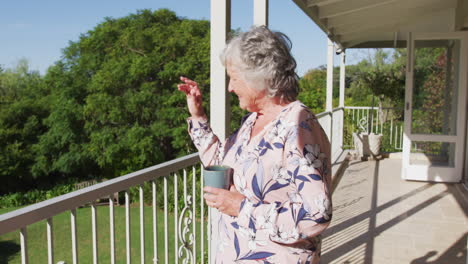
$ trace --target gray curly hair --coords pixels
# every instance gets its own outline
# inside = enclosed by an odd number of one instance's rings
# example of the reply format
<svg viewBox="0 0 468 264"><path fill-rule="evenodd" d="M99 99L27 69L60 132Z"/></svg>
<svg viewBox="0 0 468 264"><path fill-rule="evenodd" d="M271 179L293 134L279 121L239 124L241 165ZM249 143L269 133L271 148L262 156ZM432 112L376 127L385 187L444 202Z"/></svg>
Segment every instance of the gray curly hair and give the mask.
<svg viewBox="0 0 468 264"><path fill-rule="evenodd" d="M232 38L227 44L220 57L221 61L224 66L228 64L239 70L248 84L260 90L266 90L269 97L279 97L281 102L291 102L296 100L299 91L298 86L298 76L295 70L297 64L290 51L292 46L290 39L284 34L280 32L273 32L264 26L258 26L251 29Z"/></svg>

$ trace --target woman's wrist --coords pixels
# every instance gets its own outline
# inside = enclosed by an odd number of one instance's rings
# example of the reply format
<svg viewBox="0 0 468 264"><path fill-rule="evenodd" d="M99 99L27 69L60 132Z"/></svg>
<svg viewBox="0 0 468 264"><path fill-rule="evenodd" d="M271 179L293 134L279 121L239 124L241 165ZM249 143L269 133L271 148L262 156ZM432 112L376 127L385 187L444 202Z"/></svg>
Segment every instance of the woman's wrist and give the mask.
<svg viewBox="0 0 468 264"><path fill-rule="evenodd" d="M206 114L203 113L202 115L191 115L191 119L194 120L206 121L208 119L206 115Z"/></svg>

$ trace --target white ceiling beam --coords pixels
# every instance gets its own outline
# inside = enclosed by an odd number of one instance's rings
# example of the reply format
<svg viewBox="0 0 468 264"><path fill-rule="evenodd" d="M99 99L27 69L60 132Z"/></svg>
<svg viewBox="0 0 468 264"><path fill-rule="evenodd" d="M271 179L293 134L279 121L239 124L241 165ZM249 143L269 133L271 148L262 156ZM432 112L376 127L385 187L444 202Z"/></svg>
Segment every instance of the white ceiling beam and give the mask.
<svg viewBox="0 0 468 264"><path fill-rule="evenodd" d="M408 19L403 19L399 18L401 19L394 19L388 20L387 19L385 23L369 23L365 25L361 25L357 26L355 24L344 27L335 28L335 33L340 37L354 34L358 33L371 31L373 30L394 31L398 30L399 26L399 22L405 23Z"/></svg>
<svg viewBox="0 0 468 264"><path fill-rule="evenodd" d="M360 43L362 43L372 41L378 42L379 41L388 41L393 42L394 34L393 32L384 32L374 31L371 35L369 32L356 34L351 38L347 39L345 38L341 38L341 40L343 44L346 48L355 46L356 45Z"/></svg>
<svg viewBox="0 0 468 264"><path fill-rule="evenodd" d="M309 7L320 6L318 7L323 6L333 4L344 1L347 1L345 0L308 0L307 2L307 6Z"/></svg>
<svg viewBox="0 0 468 264"><path fill-rule="evenodd" d="M342 2L327 6L321 7L319 9L319 17L322 19L326 18L330 18L340 16L362 11L369 11L369 9L382 8L387 5L393 5L400 1L408 1L406 0L385 0L381 1L369 0L347 0L349 1Z"/></svg>
<svg viewBox="0 0 468 264"><path fill-rule="evenodd" d="M441 11L438 7L431 11L429 10L421 10L417 9L422 13L409 12L404 14L400 13L393 16L381 17L380 23L352 23L333 28L335 33L340 36L349 35L372 30L391 31L393 32L398 31L406 26L417 22L423 20L433 19L433 18L438 16Z"/></svg>
<svg viewBox="0 0 468 264"><path fill-rule="evenodd" d="M337 40L335 35L332 29L328 26L328 22L327 19L320 19L318 16L318 7L309 7L307 6L308 0L293 0L299 8L303 10L304 13L312 19L312 20L328 37L330 39L334 42L342 49L342 47L341 43Z"/></svg>
<svg viewBox="0 0 468 264"><path fill-rule="evenodd" d="M378 29L374 29L374 30L347 35L340 35L340 39L343 43L347 43L358 40L364 40L368 41L373 40L371 41L386 40L393 40L394 36L394 32L388 31L389 32L381 31Z"/></svg>
<svg viewBox="0 0 468 264"><path fill-rule="evenodd" d="M353 25L347 28L347 32L342 29L344 28L336 28L335 34L337 34L337 38L342 42L345 48L351 47L360 43L367 42L377 43L378 42L382 42L379 47L388 46L386 47L391 47L390 43L400 42L400 40L404 40L407 31L414 26L426 21L430 22L435 19L438 22L438 17L446 11L436 9L431 12L426 12L424 15L399 17L392 19L394 20L385 19L386 23L378 23L363 25ZM398 35L398 39L395 39L395 33L402 33ZM389 39L382 39L382 36L387 36ZM434 26L438 25L436 21ZM393 34L392 38L389 37ZM388 43L383 43L382 41L386 42Z"/></svg>
<svg viewBox="0 0 468 264"><path fill-rule="evenodd" d="M326 20L321 20L318 15L318 8L316 7L310 7L306 4L307 0L293 0L299 8L303 10L303 12L313 20L322 30L324 32L328 35L332 34L331 33L329 29L328 24Z"/></svg>
<svg viewBox="0 0 468 264"><path fill-rule="evenodd" d="M391 19L395 17L414 16L421 16L428 12L431 12L452 7L453 0L423 0L422 2L418 0L417 3L411 4L407 1L403 1L398 5L393 5L374 10L371 12L357 12L337 17L327 19L328 25L331 28L337 28L337 27L349 24L362 25L366 25L370 23L379 23L387 19ZM412 3L417 1L411 1Z"/></svg>
<svg viewBox="0 0 468 264"><path fill-rule="evenodd" d="M361 40L357 40L350 42L345 42L344 45L347 49L358 48L405 48L407 44L403 41L397 41L396 46L394 41L383 40L375 41L370 41L367 39L359 39Z"/></svg>

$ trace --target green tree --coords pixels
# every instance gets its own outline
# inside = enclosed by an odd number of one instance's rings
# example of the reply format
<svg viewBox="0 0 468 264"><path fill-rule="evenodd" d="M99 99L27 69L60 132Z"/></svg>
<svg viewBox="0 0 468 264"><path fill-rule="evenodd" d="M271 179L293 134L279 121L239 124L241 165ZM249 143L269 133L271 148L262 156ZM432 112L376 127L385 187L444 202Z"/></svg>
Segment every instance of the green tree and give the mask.
<svg viewBox="0 0 468 264"><path fill-rule="evenodd" d="M325 67L318 67L320 68L309 70L299 81L300 92L298 98L301 101L306 105L311 108L313 112L317 114L322 112L325 110L326 92L326 81L327 75Z"/></svg>
<svg viewBox="0 0 468 264"><path fill-rule="evenodd" d="M34 152L31 147L38 142L39 135L45 131L45 127L41 121L48 115L49 108L46 97L48 91L41 78L38 72L29 70L28 63L25 59L19 61L17 66L13 69L8 69L0 71L0 178L3 182L0 186L0 194L5 192L26 189L33 184L33 179L31 176L30 170L34 163Z"/></svg>
<svg viewBox="0 0 468 264"><path fill-rule="evenodd" d="M64 51L64 58L49 70L45 78L52 91L51 96L52 108L50 116L45 120L48 130L34 147L38 155L33 170L35 176L57 174L65 177L74 176L97 176L111 178L195 151L188 136L185 119L188 115L184 95L178 92L176 86L181 75L189 76L199 82L204 92L208 94L209 78L209 23L205 21L190 20L177 17L175 13L165 9L154 11L142 10L123 18L116 19L108 18L92 30L82 35L78 42L72 42Z"/></svg>
<svg viewBox="0 0 468 264"><path fill-rule="evenodd" d="M393 52L393 56L387 51L377 48L373 54L354 65L347 67L347 77L350 81L346 94L347 100L347 105L364 106L368 106L378 104L380 106L401 107L403 106L405 86L405 70L403 62L403 58L397 51Z"/></svg>

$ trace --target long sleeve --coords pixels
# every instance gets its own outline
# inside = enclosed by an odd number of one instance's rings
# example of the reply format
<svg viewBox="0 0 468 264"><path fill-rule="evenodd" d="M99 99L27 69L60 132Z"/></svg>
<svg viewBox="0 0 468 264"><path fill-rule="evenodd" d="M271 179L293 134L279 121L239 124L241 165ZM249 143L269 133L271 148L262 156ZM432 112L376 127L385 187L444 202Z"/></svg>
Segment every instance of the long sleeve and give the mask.
<svg viewBox="0 0 468 264"><path fill-rule="evenodd" d="M217 136L213 132L208 122L207 118L197 119L191 118L187 118L188 126L188 131L191 138L196 148L198 149L201 160L204 166L217 165L223 164L224 158L227 152L236 142L239 129L233 133L230 137L223 142L221 142ZM242 118L242 125L249 115L247 115Z"/></svg>
<svg viewBox="0 0 468 264"><path fill-rule="evenodd" d="M223 148L223 144L213 132L206 118L201 119L187 118L188 126L188 131L191 138L196 148L198 149L201 160L204 166L216 165L220 164L220 154Z"/></svg>
<svg viewBox="0 0 468 264"><path fill-rule="evenodd" d="M331 219L330 175L330 144L323 130L314 116L308 110L304 109L294 114L293 120L287 121L279 120L269 133L259 144L257 148L259 157L259 164L262 168L273 159L263 158L263 156L267 157L268 151L282 150L281 163L271 165L270 171L265 171L264 174L271 173L271 177L263 177L257 173L252 180L251 187L253 195L245 199L242 204L237 223L241 232L249 232L253 234L259 229L267 229L271 240L278 243L290 245L304 249L313 249L317 245L316 236L322 232L328 225ZM259 177L269 179L265 184Z"/></svg>

